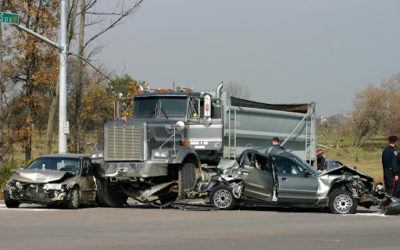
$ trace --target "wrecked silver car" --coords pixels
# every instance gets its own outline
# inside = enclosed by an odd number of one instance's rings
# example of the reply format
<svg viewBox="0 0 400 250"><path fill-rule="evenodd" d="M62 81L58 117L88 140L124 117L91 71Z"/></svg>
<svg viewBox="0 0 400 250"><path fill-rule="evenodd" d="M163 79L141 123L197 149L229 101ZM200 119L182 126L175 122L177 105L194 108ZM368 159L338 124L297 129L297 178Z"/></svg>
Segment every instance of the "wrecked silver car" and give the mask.
<svg viewBox="0 0 400 250"><path fill-rule="evenodd" d="M14 174L6 184L4 191L4 195L5 203L8 208L17 208L22 203L34 203L58 207L62 207L76 209L82 204L89 205L96 204L96 185L90 158L86 155L74 154L54 154L40 157L35 160L25 169L22 168L13 170Z"/></svg>
<svg viewBox="0 0 400 250"><path fill-rule="evenodd" d="M382 185L373 186L373 178L347 166L343 166L321 173L316 170L303 160L295 155L283 150L265 154L255 150L245 150L238 161L225 159L221 161L217 168L218 175L211 176L210 180L197 183L197 192L188 192L188 196L209 196L210 202L220 209L231 209L237 206L303 207L316 208L328 208L332 213L345 214L355 213L358 205L368 208L374 205L382 206L386 214L394 214L400 212L398 199L385 195Z"/></svg>

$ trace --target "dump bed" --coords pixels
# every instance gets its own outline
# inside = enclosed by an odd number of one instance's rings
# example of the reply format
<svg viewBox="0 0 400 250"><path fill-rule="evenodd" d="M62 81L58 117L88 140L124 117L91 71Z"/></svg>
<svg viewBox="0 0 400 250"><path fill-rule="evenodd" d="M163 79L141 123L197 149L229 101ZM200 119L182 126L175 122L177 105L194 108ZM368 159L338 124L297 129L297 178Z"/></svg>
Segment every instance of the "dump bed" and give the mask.
<svg viewBox="0 0 400 250"><path fill-rule="evenodd" d="M273 137L278 137L285 148L291 152L310 162L315 160L316 142L315 103L295 104L269 104L231 97L224 91L221 97L224 109L224 128L223 137L224 147L223 149L224 157L237 157L244 150L248 148L266 148L270 146Z"/></svg>

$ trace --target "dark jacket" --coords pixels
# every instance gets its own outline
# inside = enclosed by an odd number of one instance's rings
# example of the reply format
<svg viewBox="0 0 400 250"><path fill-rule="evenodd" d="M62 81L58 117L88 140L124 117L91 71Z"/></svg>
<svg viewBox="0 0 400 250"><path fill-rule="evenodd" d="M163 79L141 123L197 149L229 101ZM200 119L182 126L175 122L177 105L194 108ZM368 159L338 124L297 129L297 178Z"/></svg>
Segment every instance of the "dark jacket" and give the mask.
<svg viewBox="0 0 400 250"><path fill-rule="evenodd" d="M393 177L397 175L398 177L399 173L399 168L397 160L397 154L398 154L395 148L389 145L389 146L385 148L382 154L382 162L384 173L384 177L385 185L393 185Z"/></svg>

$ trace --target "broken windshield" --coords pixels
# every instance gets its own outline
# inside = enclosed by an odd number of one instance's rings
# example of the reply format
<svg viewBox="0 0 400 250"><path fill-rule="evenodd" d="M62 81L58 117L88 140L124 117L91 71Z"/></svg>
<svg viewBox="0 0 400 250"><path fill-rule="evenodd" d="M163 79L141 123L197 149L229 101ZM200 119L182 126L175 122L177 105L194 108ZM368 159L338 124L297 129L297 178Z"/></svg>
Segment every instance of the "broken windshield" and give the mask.
<svg viewBox="0 0 400 250"><path fill-rule="evenodd" d="M141 98L136 98L135 100L134 113L134 117L141 118L164 118L168 119L171 117L185 117L186 115L187 101L186 97L143 97Z"/></svg>

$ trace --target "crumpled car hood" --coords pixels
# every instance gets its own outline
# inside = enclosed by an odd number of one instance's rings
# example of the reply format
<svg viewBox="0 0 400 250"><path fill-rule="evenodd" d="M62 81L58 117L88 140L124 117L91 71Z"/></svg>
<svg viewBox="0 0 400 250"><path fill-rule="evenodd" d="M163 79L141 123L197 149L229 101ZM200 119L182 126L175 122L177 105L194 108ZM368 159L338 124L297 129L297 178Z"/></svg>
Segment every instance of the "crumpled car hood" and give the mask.
<svg viewBox="0 0 400 250"><path fill-rule="evenodd" d="M51 170L29 169L18 169L16 170L11 170L15 173L12 178L12 179L17 180L22 182L35 183L46 183L56 181L61 179L67 176L73 176L74 174L70 172Z"/></svg>
<svg viewBox="0 0 400 250"><path fill-rule="evenodd" d="M341 166L341 167L334 169L321 173L320 177L321 176L328 175L341 175L345 173L346 172L348 172L352 174L360 176L361 178L365 178L367 181L372 182L373 182L373 178L370 176L356 170L356 169L346 166Z"/></svg>

